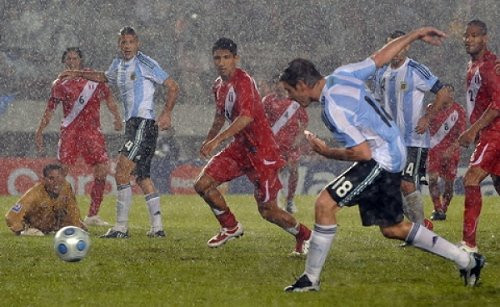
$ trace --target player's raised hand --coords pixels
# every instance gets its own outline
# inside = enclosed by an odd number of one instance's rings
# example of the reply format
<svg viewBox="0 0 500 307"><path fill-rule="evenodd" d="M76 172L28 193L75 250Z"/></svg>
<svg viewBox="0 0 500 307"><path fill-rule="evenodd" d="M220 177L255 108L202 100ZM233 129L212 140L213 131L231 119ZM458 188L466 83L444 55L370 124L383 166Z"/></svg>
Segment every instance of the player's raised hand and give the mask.
<svg viewBox="0 0 500 307"><path fill-rule="evenodd" d="M423 27L418 29L414 30L418 35L419 39L429 44L437 46L441 45L444 40L447 36L446 33L433 27Z"/></svg>

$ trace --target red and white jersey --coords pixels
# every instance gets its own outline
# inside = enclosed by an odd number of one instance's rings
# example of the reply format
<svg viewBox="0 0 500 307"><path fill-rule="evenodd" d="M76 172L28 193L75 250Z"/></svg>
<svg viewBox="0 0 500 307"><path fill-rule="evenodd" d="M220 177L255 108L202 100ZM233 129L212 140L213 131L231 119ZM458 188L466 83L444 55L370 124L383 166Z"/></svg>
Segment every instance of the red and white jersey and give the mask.
<svg viewBox="0 0 500 307"><path fill-rule="evenodd" d="M471 124L475 123L481 116L489 106L497 110L500 110L500 76L496 75L494 66L495 66L496 55L487 50L484 55L476 61L470 61L468 65L467 74L467 114ZM500 134L500 117L498 117L489 125L480 131L482 137L485 134L491 135L489 133L496 135Z"/></svg>
<svg viewBox="0 0 500 307"><path fill-rule="evenodd" d="M48 102L48 108L53 111L59 103L62 103L64 117L61 123L61 129L91 129L93 128L100 129L100 103L110 95L110 91L108 87L105 83L99 83L80 78L64 80L58 79L54 81L51 91L51 95Z"/></svg>
<svg viewBox="0 0 500 307"><path fill-rule="evenodd" d="M306 110L297 102L287 97L281 98L274 94L270 94L263 98L264 109L281 152L295 150L299 149L298 139L308 125L308 116Z"/></svg>
<svg viewBox="0 0 500 307"><path fill-rule="evenodd" d="M214 81L213 91L216 102L216 112L225 116L227 120L231 123L239 116L248 116L254 120L241 131L234 136L234 141L239 143L246 147L251 153L255 153L257 158L275 161L281 161L278 147L276 143L270 126L264 111L260 96L253 79L250 75L238 67L230 80L224 81L220 77Z"/></svg>
<svg viewBox="0 0 500 307"><path fill-rule="evenodd" d="M431 138L430 145L431 150L436 151L440 151L445 150L451 146L455 142L456 142L459 136L465 129L466 124L465 111L458 103L454 102L450 107L440 110L435 116L429 126L429 130Z"/></svg>

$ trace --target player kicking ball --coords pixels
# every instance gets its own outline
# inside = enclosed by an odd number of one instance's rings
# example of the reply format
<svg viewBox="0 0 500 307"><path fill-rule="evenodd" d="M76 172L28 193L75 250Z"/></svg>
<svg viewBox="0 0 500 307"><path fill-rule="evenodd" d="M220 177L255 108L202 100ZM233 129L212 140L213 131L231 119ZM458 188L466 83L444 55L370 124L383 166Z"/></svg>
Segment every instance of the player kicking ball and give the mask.
<svg viewBox="0 0 500 307"><path fill-rule="evenodd" d="M406 162L406 152L404 142L397 126L376 101L365 85L365 81L374 74L376 69L387 63L404 48L416 40L420 40L433 45L440 45L445 36L443 32L431 27L423 27L391 41L364 61L340 67L327 77L322 76L311 62L303 59L296 59L291 61L280 77L291 98L299 102L302 106L307 107L314 101L321 102L323 122L343 147L333 148L311 133L306 132L306 137L314 151L328 158L355 162L350 168L336 178L321 191L315 202L315 223L304 273L296 282L283 290L290 292L316 291L320 289L320 275L334 238L338 230L336 216L342 207L358 204L363 226L377 225L386 238L402 240L411 245L455 262L466 285L473 286L478 282L485 258L477 253L468 253L418 223L404 221L402 198L399 189L401 182L401 172Z"/></svg>

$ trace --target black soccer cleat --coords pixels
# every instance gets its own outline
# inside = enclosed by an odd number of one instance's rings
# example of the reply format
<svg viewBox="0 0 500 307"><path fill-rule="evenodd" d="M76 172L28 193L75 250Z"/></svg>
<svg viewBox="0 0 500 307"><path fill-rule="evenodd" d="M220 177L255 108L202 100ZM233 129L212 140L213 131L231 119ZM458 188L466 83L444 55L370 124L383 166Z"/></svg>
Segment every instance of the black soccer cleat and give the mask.
<svg viewBox="0 0 500 307"><path fill-rule="evenodd" d="M436 221L442 221L446 220L446 213L441 211L433 211L430 217L431 220Z"/></svg>
<svg viewBox="0 0 500 307"><path fill-rule="evenodd" d="M289 286L285 288L284 289L285 292L302 292L315 291L319 291L320 287L319 282L315 284L311 282L306 274L303 274L294 284Z"/></svg>
<svg viewBox="0 0 500 307"><path fill-rule="evenodd" d="M165 230L161 230L154 232L151 230L146 233L146 235L150 238L161 238L166 237L166 235L164 231Z"/></svg>
<svg viewBox="0 0 500 307"><path fill-rule="evenodd" d="M105 234L100 236L100 238L129 238L128 231L124 232L119 231L115 230L112 228L110 228Z"/></svg>
<svg viewBox="0 0 500 307"><path fill-rule="evenodd" d="M471 262L472 260L474 262L469 265L474 267L460 270L460 276L463 277L464 281L464 285L472 287L477 285L479 282L481 269L484 267L486 259L485 257L477 253L472 253L470 254L471 258Z"/></svg>

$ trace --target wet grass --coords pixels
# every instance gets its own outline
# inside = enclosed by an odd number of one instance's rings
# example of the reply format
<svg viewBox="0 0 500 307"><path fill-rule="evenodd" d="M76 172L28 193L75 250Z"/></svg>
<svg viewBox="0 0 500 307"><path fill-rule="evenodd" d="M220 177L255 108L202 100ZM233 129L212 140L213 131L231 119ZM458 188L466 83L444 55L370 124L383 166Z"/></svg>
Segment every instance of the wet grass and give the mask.
<svg viewBox="0 0 500 307"><path fill-rule="evenodd" d="M485 197L479 231L480 249L487 258L487 266L483 272L481 286L473 289L463 287L453 263L412 248L399 248L397 242L384 239L375 228L361 228L357 208L344 209L339 216L339 230L322 276L322 290L316 293L290 294L281 291L304 271L304 259L287 257L294 244L294 238L261 219L251 196L228 196L230 205L245 228L245 236L218 249L207 249L206 242L219 228L211 213L201 199L195 196L162 196L163 217L168 237L161 239L150 239L145 236L149 224L143 197L136 197L131 211L130 232L132 237L125 240L108 240L97 238L106 228L91 228L92 249L86 259L78 263L66 263L58 259L52 250L52 237L14 237L4 223L0 223L0 289L2 306L252 306L453 306L500 306L500 197ZM456 243L461 239L463 198L457 196L451 205L447 221L434 223L436 232ZM312 226L314 197L304 196L298 198L298 219ZM105 198L101 214L107 220L114 221L114 198L110 196ZM4 196L0 201L0 212L6 212L17 198ZM87 209L88 198L82 197L78 199L84 213ZM428 215L431 202L426 198Z"/></svg>

